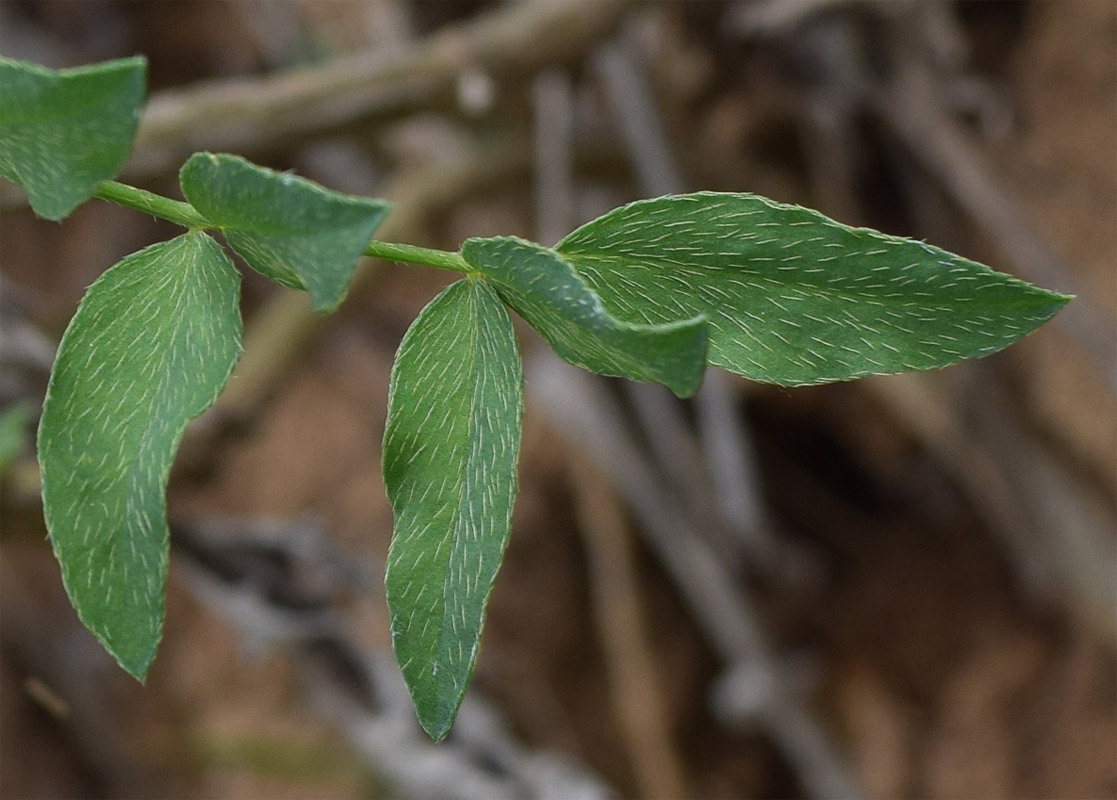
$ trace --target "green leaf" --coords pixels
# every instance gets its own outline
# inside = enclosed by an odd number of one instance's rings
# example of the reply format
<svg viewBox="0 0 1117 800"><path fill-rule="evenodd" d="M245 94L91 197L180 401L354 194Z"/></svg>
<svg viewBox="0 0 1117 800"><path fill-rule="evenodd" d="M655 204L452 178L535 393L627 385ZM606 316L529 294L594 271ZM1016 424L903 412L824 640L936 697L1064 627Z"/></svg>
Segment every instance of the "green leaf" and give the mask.
<svg viewBox="0 0 1117 800"><path fill-rule="evenodd" d="M517 483L516 466L520 441L522 409L522 369L512 323L497 295L482 281L467 278L448 287L423 310L403 338L392 372L383 449L383 477L395 516L394 534L387 562L386 587L394 649L422 726L433 739L442 740L452 724L476 662L487 601L506 545Z"/></svg>
<svg viewBox="0 0 1117 800"><path fill-rule="evenodd" d="M251 267L280 284L308 291L316 311L328 311L337 307L344 298L364 248L391 208L387 202L336 193L304 178L259 167L242 158L224 154L196 153L187 160L179 175L184 196L204 216L222 230L231 246Z"/></svg>
<svg viewBox="0 0 1117 800"><path fill-rule="evenodd" d="M749 195L705 192L636 202L615 210L567 235L556 248L601 297L607 310L625 320L660 324L706 313L710 328L710 362L751 379L785 385L809 384L938 367L1003 349L1053 316L1071 298L1049 292L926 244L840 224L813 211Z"/></svg>
<svg viewBox="0 0 1117 800"><path fill-rule="evenodd" d="M23 188L36 215L58 221L94 194L99 184L114 177L129 155L145 96L146 61L139 56L86 67L56 71L23 62L0 57L0 173Z"/></svg>
<svg viewBox="0 0 1117 800"><path fill-rule="evenodd" d="M462 257L494 285L501 298L535 328L563 360L597 373L665 384L679 396L689 396L698 389L706 367L707 327L700 312L655 325L623 323L608 315L599 298L562 257L550 249L512 237L468 239L461 248Z"/></svg>
<svg viewBox="0 0 1117 800"><path fill-rule="evenodd" d="M82 621L129 674L142 681L153 661L162 631L169 542L165 505L165 490L172 461L187 422L210 406L227 381L240 349L239 276L222 248L206 234L195 231L130 255L108 270L90 287L60 343L39 426L38 447L45 518L67 591Z"/></svg>

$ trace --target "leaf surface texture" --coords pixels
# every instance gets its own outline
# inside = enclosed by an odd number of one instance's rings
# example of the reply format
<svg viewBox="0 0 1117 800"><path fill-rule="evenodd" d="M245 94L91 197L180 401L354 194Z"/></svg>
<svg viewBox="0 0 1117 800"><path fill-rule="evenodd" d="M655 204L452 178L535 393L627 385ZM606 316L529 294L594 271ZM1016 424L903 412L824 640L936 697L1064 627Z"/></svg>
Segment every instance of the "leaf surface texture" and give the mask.
<svg viewBox="0 0 1117 800"><path fill-rule="evenodd" d="M169 541L164 498L170 467L187 422L210 406L227 381L240 349L239 276L221 246L203 233L189 233L132 254L104 273L89 289L61 341L43 409L37 440L45 517L66 589L82 621L129 673L142 681L153 659L162 633Z"/></svg>
<svg viewBox="0 0 1117 800"><path fill-rule="evenodd" d="M813 211L752 195L703 192L635 202L612 211L567 235L556 248L600 296L609 312L632 322L659 324L706 314L710 328L710 363L755 380L785 385L810 384L940 367L1007 347L1054 315L1070 298L1037 287L924 243L842 225Z"/></svg>
<svg viewBox="0 0 1117 800"><path fill-rule="evenodd" d="M386 588L394 650L424 729L437 741L446 735L463 697L477 657L487 601L506 546L515 492L523 401L522 368L511 320L495 292L481 280L466 279L449 286L422 311L403 338L392 373L383 450L383 477L395 516L393 538L387 562Z"/></svg>
<svg viewBox="0 0 1117 800"><path fill-rule="evenodd" d="M491 282L503 300L532 325L565 361L600 374L663 383L680 396L688 396L698 389L706 367L707 335L705 322L698 314L660 324L636 324L616 320L605 311L600 298L563 258L553 250L512 237L467 239L462 248L462 257Z"/></svg>
<svg viewBox="0 0 1117 800"><path fill-rule="evenodd" d="M185 163L179 175L183 193L191 205L223 232L232 249L257 271L283 285L308 291L316 311L331 311L343 300L366 244L391 208L387 202L337 193L301 177L260 167L236 155L196 153Z"/></svg>
<svg viewBox="0 0 1117 800"><path fill-rule="evenodd" d="M101 183L114 177L129 155L145 96L146 61L138 56L91 66L57 71L0 57L0 173L23 188L36 215L56 221L67 216L75 207L91 197Z"/></svg>

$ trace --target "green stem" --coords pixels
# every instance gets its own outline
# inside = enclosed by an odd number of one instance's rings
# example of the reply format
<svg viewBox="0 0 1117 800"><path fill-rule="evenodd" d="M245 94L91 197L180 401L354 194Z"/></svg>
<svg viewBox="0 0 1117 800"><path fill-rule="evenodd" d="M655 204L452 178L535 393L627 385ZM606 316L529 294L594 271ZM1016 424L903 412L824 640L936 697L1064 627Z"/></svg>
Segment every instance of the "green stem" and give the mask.
<svg viewBox="0 0 1117 800"><path fill-rule="evenodd" d="M458 253L426 248L410 245L371 240L363 251L366 256L402 261L437 268L466 273L475 271Z"/></svg>
<svg viewBox="0 0 1117 800"><path fill-rule="evenodd" d="M215 227L189 204L164 197L160 195L114 181L106 181L99 186L95 194L99 198L155 216L189 228L210 228Z"/></svg>
<svg viewBox="0 0 1117 800"><path fill-rule="evenodd" d="M97 188L96 196L107 201L164 219L188 228L203 229L216 227L198 212L192 205L114 181L106 181ZM402 244L371 240L363 253L368 256L407 262L425 266L467 273L473 270L458 253Z"/></svg>

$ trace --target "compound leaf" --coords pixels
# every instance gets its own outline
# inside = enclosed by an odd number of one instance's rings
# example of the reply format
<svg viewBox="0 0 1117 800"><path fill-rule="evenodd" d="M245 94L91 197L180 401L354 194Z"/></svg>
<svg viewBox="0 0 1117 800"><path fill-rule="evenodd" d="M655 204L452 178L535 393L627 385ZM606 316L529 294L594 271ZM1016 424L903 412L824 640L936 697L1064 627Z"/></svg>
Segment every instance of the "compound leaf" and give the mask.
<svg viewBox="0 0 1117 800"><path fill-rule="evenodd" d="M165 507L165 490L171 463L187 422L211 405L227 380L240 349L239 277L224 250L207 235L196 231L147 248L115 264L91 286L61 340L37 435L45 518L67 592L82 621L130 675L143 680L154 658L162 630L169 541Z"/></svg>
<svg viewBox="0 0 1117 800"><path fill-rule="evenodd" d="M813 211L751 195L704 192L635 202L615 210L569 234L555 248L600 296L608 311L632 323L659 324L706 314L710 329L710 362L752 379L784 385L810 384L939 367L1002 349L1052 317L1070 298L1034 286L924 243L839 224Z"/></svg>
<svg viewBox="0 0 1117 800"><path fill-rule="evenodd" d="M463 258L493 284L501 298L539 332L561 358L575 365L602 374L663 383L681 397L697 391L706 367L707 327L699 313L662 324L633 324L612 319L597 296L562 257L553 250L512 237L467 239L461 250Z"/></svg>
<svg viewBox="0 0 1117 800"><path fill-rule="evenodd" d="M445 737L462 700L477 657L487 601L506 546L514 497L522 411L522 368L511 320L495 292L481 280L465 279L449 286L422 311L403 339L392 372L383 449L383 478L396 517L387 566L386 589L394 651L411 693L421 725L435 741Z"/></svg>
<svg viewBox="0 0 1117 800"><path fill-rule="evenodd" d="M345 297L358 260L369 240L389 211L389 203L334 192L306 179L260 167L240 157L226 154L194 153L180 170L180 182L185 197L198 211L223 232L231 247L254 269L282 285L308 291L316 311L332 311Z"/></svg>
<svg viewBox="0 0 1117 800"><path fill-rule="evenodd" d="M0 173L23 188L36 215L58 221L94 194L99 184L114 177L129 155L145 96L146 61L141 56L73 69L53 70L0 56Z"/></svg>

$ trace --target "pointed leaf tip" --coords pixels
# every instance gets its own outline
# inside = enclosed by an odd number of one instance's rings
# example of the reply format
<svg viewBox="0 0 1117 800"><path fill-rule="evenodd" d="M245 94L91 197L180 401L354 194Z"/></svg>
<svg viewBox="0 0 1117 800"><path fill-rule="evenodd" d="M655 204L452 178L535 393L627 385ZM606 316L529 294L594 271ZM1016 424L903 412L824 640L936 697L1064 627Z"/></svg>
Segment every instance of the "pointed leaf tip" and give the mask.
<svg viewBox="0 0 1117 800"><path fill-rule="evenodd" d="M519 451L523 402L522 369L512 322L495 292L482 281L471 278L450 285L420 313L403 339L392 371L383 448L383 478L394 513L394 529L385 578L393 647L422 726L435 741L445 738L456 715L476 663L487 603L508 539L512 508L517 486L516 465Z"/></svg>
<svg viewBox="0 0 1117 800"><path fill-rule="evenodd" d="M600 296L608 312L629 321L655 325L706 313L710 326L710 363L758 381L787 385L810 384L940 367L1000 350L1049 320L1068 299L933 246L835 222L814 211L753 195L704 192L638 201L610 212L567 235L555 248Z"/></svg>
<svg viewBox="0 0 1117 800"><path fill-rule="evenodd" d="M127 672L143 682L155 656L162 635L169 548L165 491L171 464L187 422L210 406L228 378L240 349L239 276L222 248L205 234L191 233L145 249L126 258L104 273L89 289L60 342L37 435L45 520L67 592L81 620Z"/></svg>

